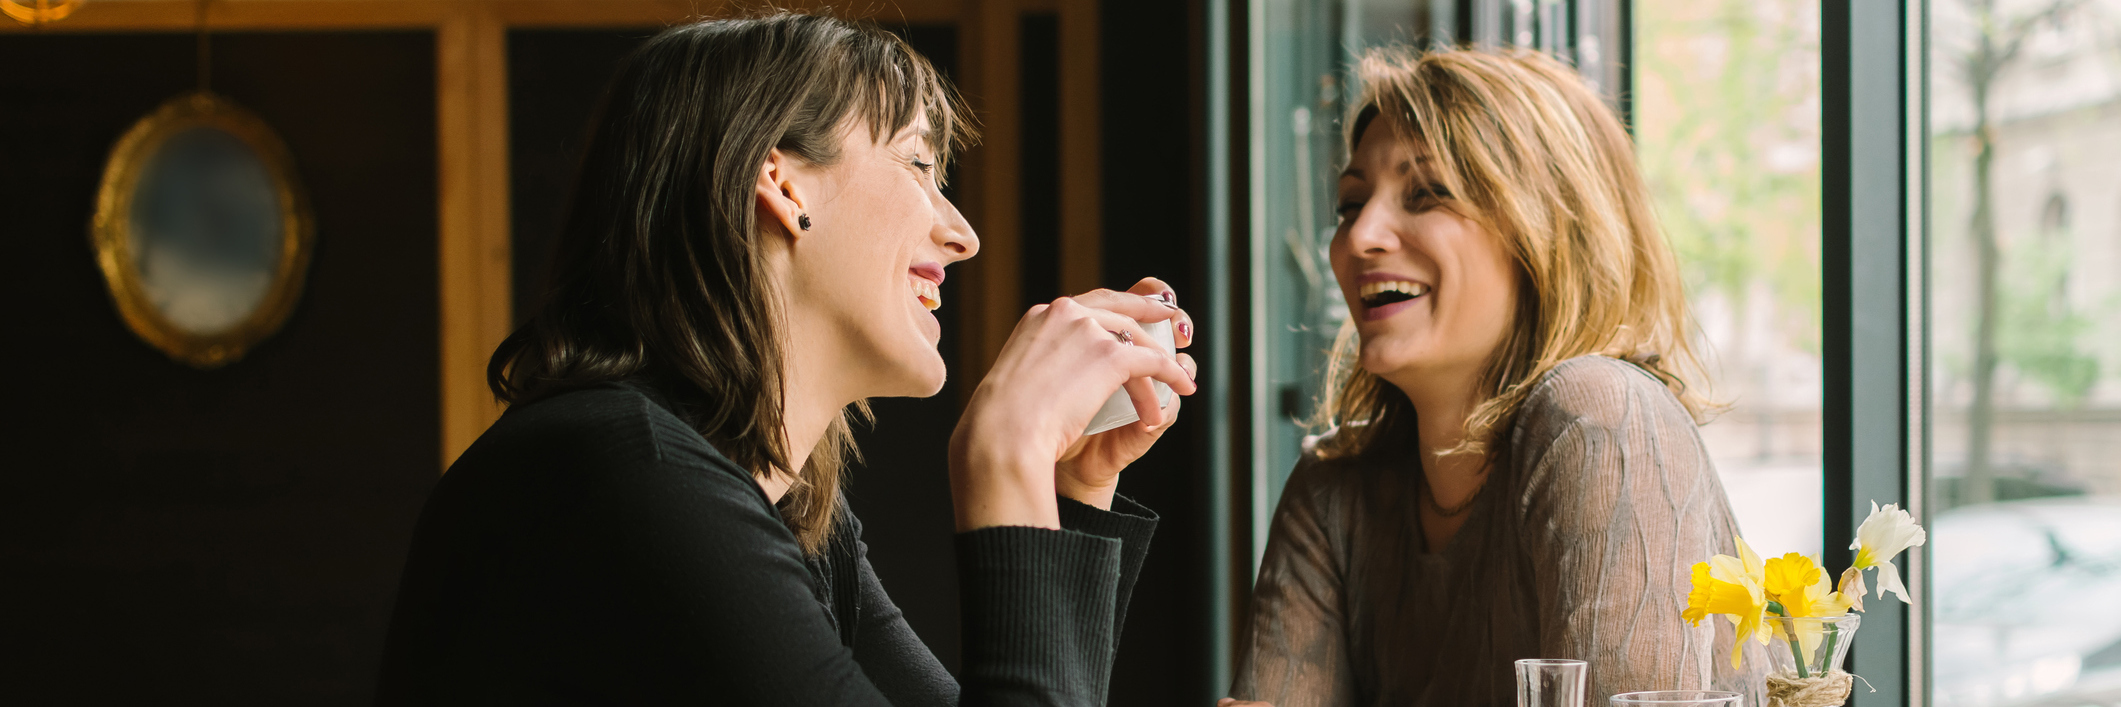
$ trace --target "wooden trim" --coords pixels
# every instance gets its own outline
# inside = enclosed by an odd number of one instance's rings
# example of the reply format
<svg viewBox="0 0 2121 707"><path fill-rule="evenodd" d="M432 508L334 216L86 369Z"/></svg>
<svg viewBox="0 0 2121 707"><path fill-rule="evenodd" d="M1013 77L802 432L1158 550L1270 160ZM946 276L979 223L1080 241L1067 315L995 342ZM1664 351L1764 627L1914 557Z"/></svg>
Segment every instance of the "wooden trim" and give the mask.
<svg viewBox="0 0 2121 707"><path fill-rule="evenodd" d="M716 0L696 2L684 0L600 0L585 2L578 0L479 0L490 4L501 21L510 27L660 27L681 23L693 18L715 14L723 8L723 3Z"/></svg>
<svg viewBox="0 0 2121 707"><path fill-rule="evenodd" d="M506 27L587 27L665 26L716 13L727 7L725 0L209 0L209 27L218 30L382 29L439 27L469 5L491 12ZM66 19L35 29L12 22L0 23L0 34L36 32L191 31L197 27L197 0L91 0ZM955 22L959 18L960 0L897 0L846 13L887 23L927 24ZM806 0L780 3L791 8L844 6L830 0Z"/></svg>
<svg viewBox="0 0 2121 707"><path fill-rule="evenodd" d="M561 27L593 27L664 26L721 13L730 7L727 0L457 0L492 4L508 26ZM851 9L845 0L784 0L774 5L794 9L830 9L843 16L867 18L886 24L921 24L954 23L959 19L960 0L898 0L887 3L864 3L860 9ZM756 1L739 4L745 8L760 6Z"/></svg>
<svg viewBox="0 0 2121 707"><path fill-rule="evenodd" d="M311 29L378 29L427 28L439 25L459 2L440 0L210 0L208 7L208 26L214 30ZM76 33L80 32L193 31L199 25L196 0L91 0L65 20L47 24L36 30L14 23L0 23L0 33L47 32Z"/></svg>
<svg viewBox="0 0 2121 707"><path fill-rule="evenodd" d="M1104 286L1101 267L1102 209L1099 20L1098 0L1060 0L1059 5L1059 133L1059 220L1060 282L1063 292L1078 293ZM1132 283L1109 283L1123 287Z"/></svg>
<svg viewBox="0 0 2121 707"><path fill-rule="evenodd" d="M959 380L976 382L984 377L1022 313L1020 308L1021 132L1019 87L1021 16L1015 0L965 0L960 34L961 88L982 124L982 143L967 154L960 202L980 235L979 256L960 266L967 281L959 296L962 300ZM976 385L960 385L962 395L969 397Z"/></svg>
<svg viewBox="0 0 2121 707"><path fill-rule="evenodd" d="M498 417L500 409L484 382L487 359L511 328L511 238L509 212L506 28L493 8L483 3L458 3L444 20L437 34L437 96L440 155L440 273L442 463L444 469Z"/></svg>

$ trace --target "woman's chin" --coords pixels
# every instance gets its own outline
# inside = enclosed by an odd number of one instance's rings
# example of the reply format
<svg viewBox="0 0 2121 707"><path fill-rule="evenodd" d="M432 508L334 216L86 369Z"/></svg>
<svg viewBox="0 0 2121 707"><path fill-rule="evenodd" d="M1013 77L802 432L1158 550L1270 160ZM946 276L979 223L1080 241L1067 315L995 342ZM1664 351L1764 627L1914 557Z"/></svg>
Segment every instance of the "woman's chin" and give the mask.
<svg viewBox="0 0 2121 707"><path fill-rule="evenodd" d="M866 397L901 397L924 398L940 393L947 380L947 368L940 354L931 346L924 352L925 356L909 356L896 367L897 373L885 391Z"/></svg>
<svg viewBox="0 0 2121 707"><path fill-rule="evenodd" d="M1365 342L1359 351L1359 364L1366 372L1389 380L1397 373L1420 368L1427 362L1418 350L1418 343L1399 337L1389 337L1373 342Z"/></svg>

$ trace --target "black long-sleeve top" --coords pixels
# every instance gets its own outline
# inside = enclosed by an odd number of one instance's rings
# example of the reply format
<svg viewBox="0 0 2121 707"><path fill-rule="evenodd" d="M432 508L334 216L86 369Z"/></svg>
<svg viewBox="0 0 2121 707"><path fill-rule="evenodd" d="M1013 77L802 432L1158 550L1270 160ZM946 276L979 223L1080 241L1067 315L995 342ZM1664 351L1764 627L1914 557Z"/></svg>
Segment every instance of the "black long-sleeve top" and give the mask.
<svg viewBox="0 0 2121 707"><path fill-rule="evenodd" d="M1122 497L1111 513L1061 498L1062 530L1001 526L959 534L956 539L963 617L963 675L955 682L912 631L875 578L851 511L822 556L808 557L756 483L669 410L649 387L625 382L571 392L512 409L459 458L436 488L419 520L386 643L377 702L386 705L526 704L931 705L1102 705L1124 610L1156 524L1155 515Z"/></svg>

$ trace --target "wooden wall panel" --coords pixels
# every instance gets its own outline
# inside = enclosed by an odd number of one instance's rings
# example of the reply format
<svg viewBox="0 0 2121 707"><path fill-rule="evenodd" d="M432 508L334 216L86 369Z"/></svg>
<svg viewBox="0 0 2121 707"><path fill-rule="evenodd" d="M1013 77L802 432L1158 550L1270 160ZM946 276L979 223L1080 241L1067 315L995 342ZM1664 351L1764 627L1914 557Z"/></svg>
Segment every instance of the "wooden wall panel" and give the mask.
<svg viewBox="0 0 2121 707"><path fill-rule="evenodd" d="M437 98L440 158L441 401L443 426L440 468L445 468L497 418L501 410L485 382L485 368L495 348L512 328L508 172L508 139L505 27L493 7L477 3L456 3L437 31Z"/></svg>
<svg viewBox="0 0 2121 707"><path fill-rule="evenodd" d="M1063 292L1074 294L1105 286L1123 290L1133 283L1103 282L1101 267L1101 242L1103 237L1101 151L1099 0L1059 0L1060 94L1060 278Z"/></svg>
<svg viewBox="0 0 2121 707"><path fill-rule="evenodd" d="M24 705L181 704L366 705L391 601L417 514L435 480L438 451L434 40L428 32L246 33L215 40L214 88L263 117L286 141L311 202L318 236L303 295L283 329L225 368L202 372L171 361L130 334L105 291L86 234L105 154L126 128L160 102L195 87L194 38L187 33L61 34L0 36L0 65L39 68L0 75L0 124L35 138L0 141L0 293L14 304L0 366L16 373L5 396L11 412L0 432L9 459L0 467L0 594L11 608L0 614L0 702Z"/></svg>
<svg viewBox="0 0 2121 707"><path fill-rule="evenodd" d="M959 266L966 281L960 364L953 377L974 382L983 377L1022 314L1016 273L1019 267L1020 187L1019 53L1020 11L1016 0L965 0L960 28L961 58L960 88L982 122L982 144L967 156L959 205L978 232L981 244L978 257ZM970 396L972 385L960 389L962 395Z"/></svg>

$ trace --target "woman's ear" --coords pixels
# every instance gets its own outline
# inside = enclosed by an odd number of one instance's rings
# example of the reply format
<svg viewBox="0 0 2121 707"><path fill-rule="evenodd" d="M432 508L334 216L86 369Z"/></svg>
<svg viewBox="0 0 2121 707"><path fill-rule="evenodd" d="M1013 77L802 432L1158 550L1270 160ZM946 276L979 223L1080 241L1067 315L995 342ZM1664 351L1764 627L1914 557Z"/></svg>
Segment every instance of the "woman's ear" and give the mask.
<svg viewBox="0 0 2121 707"><path fill-rule="evenodd" d="M811 227L806 209L807 197L794 178L798 160L776 148L771 150L761 166L756 187L756 198L761 224L777 223L783 232L795 239Z"/></svg>

